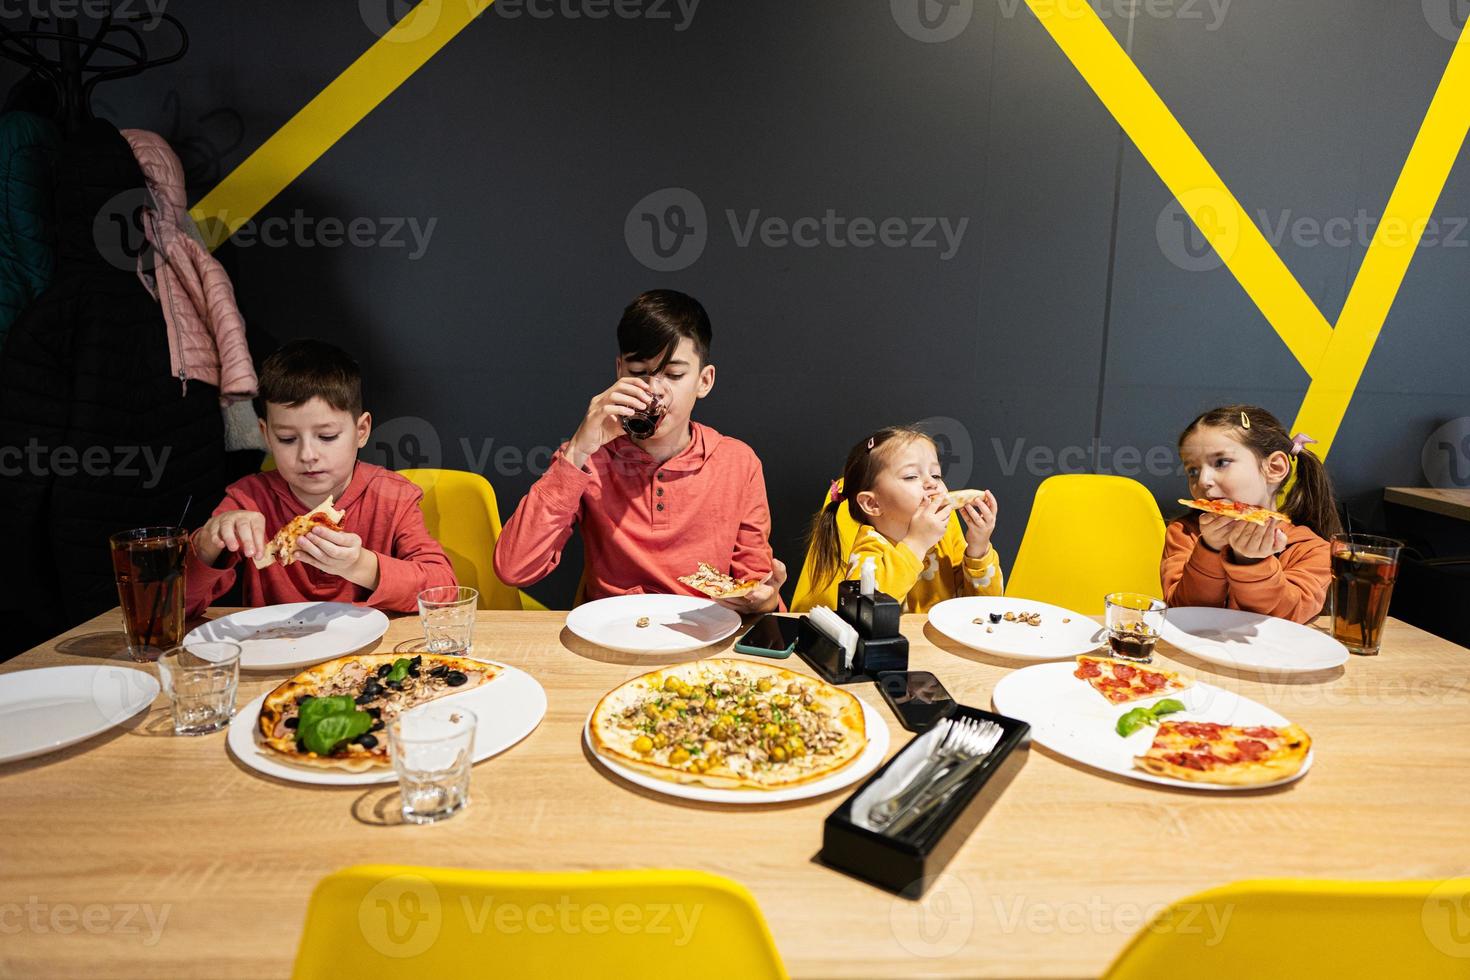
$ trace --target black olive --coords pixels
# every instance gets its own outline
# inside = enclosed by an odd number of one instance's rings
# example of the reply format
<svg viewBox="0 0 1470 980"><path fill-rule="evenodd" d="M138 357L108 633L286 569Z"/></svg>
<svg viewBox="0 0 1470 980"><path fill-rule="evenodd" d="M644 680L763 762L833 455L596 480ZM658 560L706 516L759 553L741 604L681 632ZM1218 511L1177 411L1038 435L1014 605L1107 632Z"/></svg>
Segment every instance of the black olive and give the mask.
<svg viewBox="0 0 1470 980"><path fill-rule="evenodd" d="M295 744L298 752L306 753L307 749L304 740L300 739L297 739Z"/></svg>
<svg viewBox="0 0 1470 980"><path fill-rule="evenodd" d="M369 731L375 731L383 729L386 725L381 720L377 720L370 727Z"/></svg>
<svg viewBox="0 0 1470 980"><path fill-rule="evenodd" d="M383 710L379 707L372 707L364 709L366 713L376 719L381 717L381 712Z"/></svg>
<svg viewBox="0 0 1470 980"><path fill-rule="evenodd" d="M383 664L376 670L376 676L380 678L384 677L391 672L392 666L391 664Z"/></svg>
<svg viewBox="0 0 1470 980"><path fill-rule="evenodd" d="M996 613L990 613L989 616L991 624L996 624L1002 621L1002 614Z"/></svg>
<svg viewBox="0 0 1470 980"><path fill-rule="evenodd" d="M377 738L370 734L363 734L353 740L354 743L368 749L374 748L378 743Z"/></svg>
<svg viewBox="0 0 1470 980"><path fill-rule="evenodd" d="M467 683L467 675L462 672L455 670L451 670L445 676L445 680L448 685L457 687Z"/></svg>
<svg viewBox="0 0 1470 980"><path fill-rule="evenodd" d="M299 718L295 717L289 717L284 722L284 726L289 729L296 729L299 723Z"/></svg>
<svg viewBox="0 0 1470 980"><path fill-rule="evenodd" d="M419 676L422 660L422 656L415 656L410 661L407 670L408 675L416 677Z"/></svg>
<svg viewBox="0 0 1470 980"><path fill-rule="evenodd" d="M430 677L442 677L446 675L449 669L447 665L443 665L441 664L431 669L428 673Z"/></svg>
<svg viewBox="0 0 1470 980"><path fill-rule="evenodd" d="M296 704L299 706L303 704L307 701L312 699L315 696L309 695L303 695L297 699Z"/></svg>
<svg viewBox="0 0 1470 980"><path fill-rule="evenodd" d="M365 704L373 700L378 696L376 692L364 692L356 697L354 701L358 705Z"/></svg>

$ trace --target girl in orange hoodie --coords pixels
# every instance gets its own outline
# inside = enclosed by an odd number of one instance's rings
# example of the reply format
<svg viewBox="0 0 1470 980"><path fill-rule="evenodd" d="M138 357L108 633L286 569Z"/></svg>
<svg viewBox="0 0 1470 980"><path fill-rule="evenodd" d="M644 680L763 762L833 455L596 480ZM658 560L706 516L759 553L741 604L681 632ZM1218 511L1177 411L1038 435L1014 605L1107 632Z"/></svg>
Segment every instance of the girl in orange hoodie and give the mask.
<svg viewBox="0 0 1470 980"><path fill-rule="evenodd" d="M1291 436L1274 415L1256 406L1231 404L1203 413L1187 426L1178 444L1193 498L1229 500L1279 511L1291 518L1290 524L1274 520L1263 526L1223 516L1194 511L1168 525L1161 569L1165 602L1171 606L1210 606L1246 610L1306 623L1320 614L1331 579L1329 537L1341 530L1331 486L1323 463L1305 445L1314 441L1305 435ZM1289 479L1292 485L1278 505L1277 500Z"/></svg>

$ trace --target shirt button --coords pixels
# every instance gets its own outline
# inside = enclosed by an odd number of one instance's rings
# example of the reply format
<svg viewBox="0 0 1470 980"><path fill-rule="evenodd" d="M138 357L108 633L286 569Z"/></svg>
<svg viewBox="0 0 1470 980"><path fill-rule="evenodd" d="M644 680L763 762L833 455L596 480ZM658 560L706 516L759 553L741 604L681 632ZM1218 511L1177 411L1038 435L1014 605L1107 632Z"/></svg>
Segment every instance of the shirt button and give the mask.
<svg viewBox="0 0 1470 980"><path fill-rule="evenodd" d="M664 488L660 487L656 489L656 494L660 497L664 495Z"/></svg>
<svg viewBox="0 0 1470 980"><path fill-rule="evenodd" d="M656 507L657 511L661 512L665 509L663 503L658 503Z"/></svg>
<svg viewBox="0 0 1470 980"><path fill-rule="evenodd" d="M662 470L657 473L657 479L660 481L664 481L666 478L665 474Z"/></svg>

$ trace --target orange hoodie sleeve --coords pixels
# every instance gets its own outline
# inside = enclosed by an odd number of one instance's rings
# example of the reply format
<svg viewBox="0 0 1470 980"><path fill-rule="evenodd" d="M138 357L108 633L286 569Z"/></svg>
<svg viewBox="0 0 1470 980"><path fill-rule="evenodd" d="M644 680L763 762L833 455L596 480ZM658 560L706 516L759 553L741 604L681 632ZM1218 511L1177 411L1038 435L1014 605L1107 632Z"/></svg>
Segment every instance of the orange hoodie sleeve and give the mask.
<svg viewBox="0 0 1470 980"><path fill-rule="evenodd" d="M1160 570L1164 602L1170 606L1195 606L1218 607L1226 606L1229 593L1229 581L1225 572L1223 556L1210 548L1202 541L1197 522L1190 518L1170 523L1166 529L1166 540Z"/></svg>
<svg viewBox="0 0 1470 980"><path fill-rule="evenodd" d="M1321 612L1331 580L1330 544L1306 528L1293 528L1287 546L1281 553L1252 564L1237 564L1227 560L1222 564L1229 583L1230 607L1291 620L1300 623L1309 622Z"/></svg>

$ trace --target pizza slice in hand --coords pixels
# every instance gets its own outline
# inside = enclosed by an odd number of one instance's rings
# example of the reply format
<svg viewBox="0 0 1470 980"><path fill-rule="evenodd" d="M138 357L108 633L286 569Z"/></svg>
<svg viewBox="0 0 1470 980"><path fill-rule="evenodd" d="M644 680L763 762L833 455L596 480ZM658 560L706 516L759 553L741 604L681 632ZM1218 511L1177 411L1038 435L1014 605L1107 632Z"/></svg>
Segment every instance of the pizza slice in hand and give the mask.
<svg viewBox="0 0 1470 980"><path fill-rule="evenodd" d="M1204 498L1192 499L1179 498L1178 503L1200 511L1264 526L1273 519L1287 525L1292 523L1289 517L1282 513L1269 509L1227 500L1209 499Z"/></svg>
<svg viewBox="0 0 1470 980"><path fill-rule="evenodd" d="M1115 659L1078 655L1075 676L1086 681L1111 703L1118 704L1179 691L1189 687L1191 682L1175 672L1142 666Z"/></svg>
<svg viewBox="0 0 1470 980"><path fill-rule="evenodd" d="M334 498L330 497L307 513L294 518L283 527L267 545L263 553L253 559L256 568L264 568L279 562L283 567L296 562L297 541L319 525L335 531L343 531L342 523L346 512L333 508Z"/></svg>
<svg viewBox="0 0 1470 980"><path fill-rule="evenodd" d="M762 581L755 579L739 580L719 571L707 563L700 561L698 571L689 575L679 577L678 581L714 599L728 599L741 597L750 594Z"/></svg>

